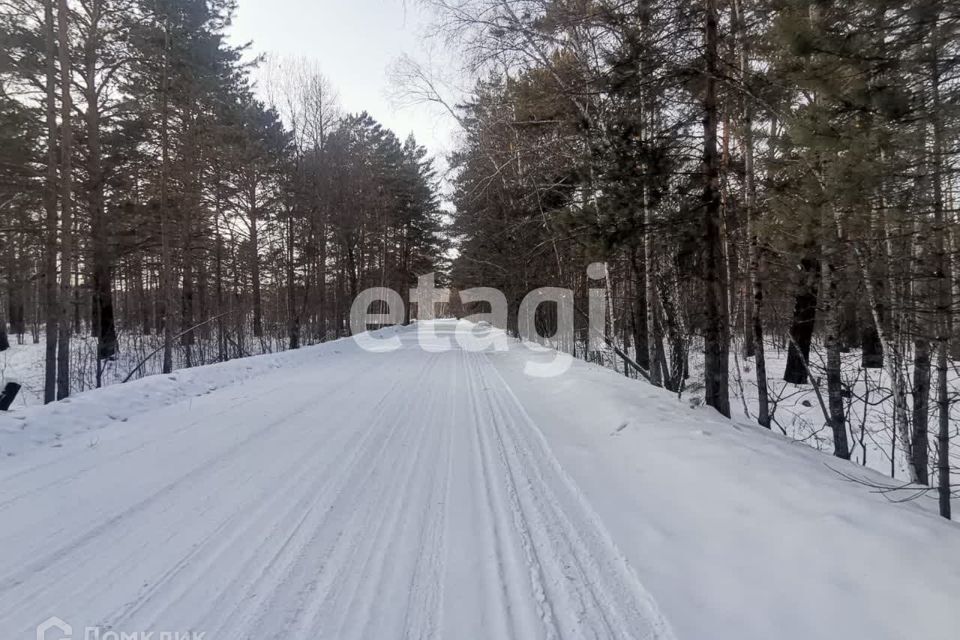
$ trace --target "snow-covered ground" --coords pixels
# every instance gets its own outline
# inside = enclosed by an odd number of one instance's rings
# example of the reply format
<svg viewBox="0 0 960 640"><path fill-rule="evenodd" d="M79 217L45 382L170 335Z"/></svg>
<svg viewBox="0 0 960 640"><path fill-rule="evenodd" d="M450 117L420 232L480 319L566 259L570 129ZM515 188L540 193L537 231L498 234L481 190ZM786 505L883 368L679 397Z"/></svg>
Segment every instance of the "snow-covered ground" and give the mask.
<svg viewBox="0 0 960 640"><path fill-rule="evenodd" d="M36 345L28 334L21 345L11 337L11 349L0 353L0 386L11 380L23 386L16 402L19 408L43 404L45 360L45 340L42 336ZM120 345L119 352L114 359L103 362L102 386L118 385L134 371L133 379L160 374L162 367L162 356L159 350L162 344L162 337L158 335L144 335L137 333L121 332L118 339ZM95 388L97 379L96 340L88 335L74 335L71 340L71 391L75 394ZM248 356L273 353L285 350L285 342L274 337L255 338L251 335L246 335L240 352L234 339L237 334L232 334L230 348L232 358L241 353ZM209 340L199 340L193 349L193 364L203 364L218 359L216 345ZM173 352L174 370L187 368L184 349L178 342Z"/></svg>
<svg viewBox="0 0 960 640"><path fill-rule="evenodd" d="M844 407L851 458L856 463L902 481L909 480L906 456L898 435L894 437L893 398L889 376L883 369L866 369L861 366L862 354L855 350L841 355L841 378L846 395ZM833 452L833 436L812 383L792 384L783 381L788 352L786 348L769 339L765 351L770 409L772 416L772 429L798 442L827 453ZM734 344L731 353L729 374L731 411L737 421L755 424L759 413L759 387L756 380L755 359L742 357L742 344ZM682 401L695 404L703 402L704 372L702 345L696 339L690 354L690 377L682 395ZM960 363L950 361L948 371L948 394L951 399L951 422L954 426L953 440L960 438ZM810 364L825 404L827 391L825 387L825 353L822 345L814 341L810 356ZM936 398L938 393L936 371L934 367L930 396L929 425L932 433L936 433L939 418ZM908 362L906 374L908 412L912 412L912 362ZM622 371L622 362L613 353L605 353L602 363L609 368ZM931 436L929 453L932 467L937 466L936 438ZM950 452L954 467L960 466L960 447ZM937 496L931 493L921 497L935 501Z"/></svg>
<svg viewBox="0 0 960 640"><path fill-rule="evenodd" d="M27 341L23 345L12 343L9 349L0 353L0 387L11 381L21 384L22 388L16 403L18 407L23 407L36 404L41 404L43 399L44 373L44 346L43 342L36 344Z"/></svg>
<svg viewBox="0 0 960 640"><path fill-rule="evenodd" d="M850 392L845 402L848 438L853 461L889 476L906 481L909 477L905 455L900 442L894 447L893 401L890 380L883 369L864 369L861 365L862 354L857 350L842 355L841 369L844 388ZM766 352L771 408L774 413L773 429L797 441L827 453L833 452L833 438L812 384L795 385L783 381L787 358L787 351L768 344ZM741 358L731 358L731 409L738 419L752 423L758 414L758 391L754 360ZM948 393L953 400L951 421L960 429L960 401L960 373L955 362L948 371ZM825 354L819 344L814 344L809 361L826 403ZM934 369L931 390L929 424L932 432L936 432L938 420L936 373ZM912 366L907 373L907 402L912 412ZM935 437L930 437L930 456L934 468L937 455ZM960 464L960 450L952 452L956 464ZM927 498L935 501L937 496L930 494Z"/></svg>
<svg viewBox="0 0 960 640"><path fill-rule="evenodd" d="M883 483L883 476L746 424L736 424L606 369L579 362L559 378L531 378L523 372L528 361L554 357L511 342L510 352L484 354L422 349L414 327L381 332L402 338L402 350L380 354L363 351L351 340L155 377L76 396L65 404L18 408L0 420L0 639L34 638L36 625L55 615L79 629L95 627L102 632L206 632L205 640L357 638L671 638L756 640L830 638L954 640L960 620L960 526L941 520L922 502L895 504L832 470ZM437 322L438 332L452 334L455 323Z"/></svg>

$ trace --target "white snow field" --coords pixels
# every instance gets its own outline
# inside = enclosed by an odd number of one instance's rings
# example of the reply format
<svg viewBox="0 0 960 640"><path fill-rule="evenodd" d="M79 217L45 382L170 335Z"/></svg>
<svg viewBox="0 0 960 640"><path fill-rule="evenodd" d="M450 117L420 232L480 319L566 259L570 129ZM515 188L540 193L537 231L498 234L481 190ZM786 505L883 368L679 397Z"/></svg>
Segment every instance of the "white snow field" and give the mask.
<svg viewBox="0 0 960 640"><path fill-rule="evenodd" d="M36 639L36 626L54 615L71 625L74 638L195 632L207 640L438 638L456 640L597 639L810 640L893 639L956 640L960 623L960 526L938 519L927 500L898 505L828 468L884 483L884 477L754 427L735 424L605 369L578 362L559 378L534 378L523 373L526 362L554 357L513 342L508 353L481 353L423 348L413 327L379 332L400 337L403 348L392 353L367 353L351 340L160 376L77 396L67 403L0 414L0 640ZM443 340L458 330L455 322L433 324Z"/></svg>

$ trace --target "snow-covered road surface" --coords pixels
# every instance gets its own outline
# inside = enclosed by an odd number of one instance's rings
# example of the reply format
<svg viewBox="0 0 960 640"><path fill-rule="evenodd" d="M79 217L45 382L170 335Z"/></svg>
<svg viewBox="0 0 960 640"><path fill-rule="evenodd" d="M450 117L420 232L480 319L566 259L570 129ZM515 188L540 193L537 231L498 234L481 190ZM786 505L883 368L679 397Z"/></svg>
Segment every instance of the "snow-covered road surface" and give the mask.
<svg viewBox="0 0 960 640"><path fill-rule="evenodd" d="M682 638L692 640L956 640L960 616L960 526L938 518L932 497L898 505L869 487L887 479L758 427L730 421L665 391L580 361L556 379L527 376L526 365L555 358L511 341L509 351L484 354L423 349L413 327L381 330L378 337L399 336L403 347L395 353L368 353L350 340L182 371L87 393L47 407L21 407L0 415L0 640L34 640L36 625L54 615L73 625L72 640L167 639L162 633L204 632L204 640L278 640L433 638L445 640ZM455 325L438 321L439 339L449 338ZM58 640L66 635L51 629L44 640Z"/></svg>
<svg viewBox="0 0 960 640"><path fill-rule="evenodd" d="M404 348L392 354L329 351L313 365L284 368L115 422L109 427L5 459L0 467L0 639L34 638L37 624L54 615L70 623L77 638L86 627L121 633L202 631L206 640L451 638L460 639L672 638L668 623L578 487L557 461L541 431L487 355L456 350L434 353L420 349L415 332L401 333ZM439 323L438 331L451 333L456 325Z"/></svg>

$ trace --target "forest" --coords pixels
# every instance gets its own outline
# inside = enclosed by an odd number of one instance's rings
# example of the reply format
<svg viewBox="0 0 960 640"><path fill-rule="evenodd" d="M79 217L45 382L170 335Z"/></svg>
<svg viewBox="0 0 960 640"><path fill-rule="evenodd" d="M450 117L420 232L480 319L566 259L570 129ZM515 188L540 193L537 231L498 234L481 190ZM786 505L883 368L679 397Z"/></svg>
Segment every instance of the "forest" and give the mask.
<svg viewBox="0 0 960 640"><path fill-rule="evenodd" d="M439 33L464 47L466 64L481 77L469 101L455 110L465 136L453 160L456 173L452 230L460 253L451 270L454 284L501 287L515 301L532 287L553 284L576 290L584 342L589 263L606 262L607 343L634 358L625 371L678 394L693 393L725 416L734 412L804 441L817 441L838 457L867 463L868 440L882 439L887 472L938 498L941 514L950 518L951 472L960 457L949 448L960 423L950 415L960 397L957 362L960 357L960 219L958 213L960 5L936 0L733 0L608 2L583 0L436 0ZM815 423L810 433L795 434L785 418L789 393L809 388ZM424 98L450 104L430 70L409 63L406 75Z"/></svg>
<svg viewBox="0 0 960 640"><path fill-rule="evenodd" d="M809 437L843 460L882 450L889 473L950 517L957 453L960 344L960 5L941 0L422 0L435 14L435 35L463 58L457 81L468 88L454 99L434 69L406 58L395 69L410 96L446 107L460 129L449 171L440 176L428 152L411 137L403 141L366 114L344 114L317 61L247 58L226 39L235 3L229 0L0 0L0 341L45 344L44 398L48 403L111 382L347 336L351 301L366 287L383 286L403 292L432 271L452 288L495 287L506 293L513 309L532 288L554 286L574 290L579 329L575 345L555 345L711 407L795 437L784 416L785 392L809 390L816 427ZM606 351L587 349L588 263L605 263ZM547 307L541 318L547 336L552 323Z"/></svg>
<svg viewBox="0 0 960 640"><path fill-rule="evenodd" d="M0 216L4 323L16 340L46 340L45 401L53 401L125 373L118 364L144 363L136 373L164 372L346 335L350 302L362 288L378 285L396 286L436 268L444 253L435 180L426 152L412 138L402 141L367 114L343 114L335 93L313 63L305 60L244 60L242 48L230 47L225 36L236 3L219 0L94 0L78 2L2 2L0 77ZM260 73L259 94L255 93L254 72Z"/></svg>

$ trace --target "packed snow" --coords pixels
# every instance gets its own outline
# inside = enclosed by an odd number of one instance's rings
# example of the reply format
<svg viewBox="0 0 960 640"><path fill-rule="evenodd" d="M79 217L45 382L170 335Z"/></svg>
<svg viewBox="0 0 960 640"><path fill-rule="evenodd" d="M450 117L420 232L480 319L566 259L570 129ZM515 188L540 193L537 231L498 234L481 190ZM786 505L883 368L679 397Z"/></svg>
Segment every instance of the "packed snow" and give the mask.
<svg viewBox="0 0 960 640"><path fill-rule="evenodd" d="M82 394L49 407L18 405L0 421L0 639L36 638L36 626L54 615L78 629L132 633L190 631L220 639L556 638L798 640L833 638L954 640L960 621L960 526L940 519L924 500L899 504L870 487L891 481L853 463L842 462L758 427L736 423L606 369L580 362L556 378L531 377L527 366L556 356L510 340L507 352L470 353L446 338L478 327L442 320L429 325L452 349L419 340L418 327L386 329L374 337L401 339L399 351L367 352L351 340L178 372Z"/></svg>

